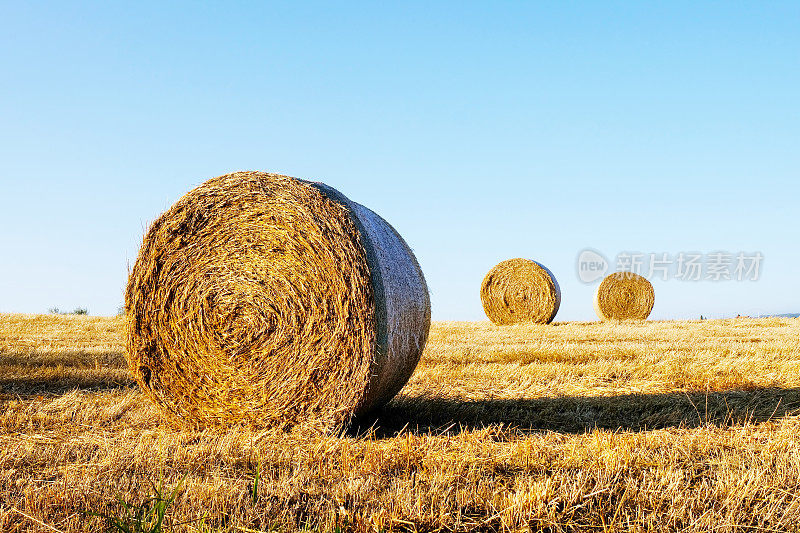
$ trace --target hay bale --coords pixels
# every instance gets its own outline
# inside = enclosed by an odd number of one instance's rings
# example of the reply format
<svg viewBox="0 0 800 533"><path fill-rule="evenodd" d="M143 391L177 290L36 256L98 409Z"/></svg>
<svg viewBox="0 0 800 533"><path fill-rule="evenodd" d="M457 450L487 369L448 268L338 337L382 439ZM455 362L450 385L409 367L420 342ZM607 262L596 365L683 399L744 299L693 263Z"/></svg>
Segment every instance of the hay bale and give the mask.
<svg viewBox="0 0 800 533"><path fill-rule="evenodd" d="M594 307L598 317L602 320L617 319L621 320L632 319L645 320L652 310L654 303L654 291L651 283L640 275L630 272L616 272L605 277L598 287L595 294Z"/></svg>
<svg viewBox="0 0 800 533"><path fill-rule="evenodd" d="M126 288L127 361L138 383L155 402L173 416L196 426L244 424L265 427L310 424L330 429L348 422L351 417L379 406L391 399L409 379L422 353L430 325L430 301L424 277L411 250L391 226L379 216L327 186L280 175L257 172L240 172L213 178L187 194L154 222L147 232Z"/></svg>
<svg viewBox="0 0 800 533"><path fill-rule="evenodd" d="M524 322L530 322L546 324L552 321L559 309L561 298L560 288L553 273L539 263L527 259L517 258L501 262L489 271L482 281L480 295L485 313L492 322L499 325L505 325Z"/></svg>

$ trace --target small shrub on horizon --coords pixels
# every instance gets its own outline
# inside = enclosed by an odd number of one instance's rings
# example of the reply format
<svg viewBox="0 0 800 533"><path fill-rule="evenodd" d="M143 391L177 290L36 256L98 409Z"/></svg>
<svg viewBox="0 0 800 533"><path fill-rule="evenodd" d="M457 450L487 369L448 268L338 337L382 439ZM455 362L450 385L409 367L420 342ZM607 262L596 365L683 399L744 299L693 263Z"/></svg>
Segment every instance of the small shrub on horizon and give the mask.
<svg viewBox="0 0 800 533"><path fill-rule="evenodd" d="M72 312L63 312L57 307L53 307L48 309L48 314L65 315L69 315L88 316L89 314L88 309L80 307L75 308Z"/></svg>

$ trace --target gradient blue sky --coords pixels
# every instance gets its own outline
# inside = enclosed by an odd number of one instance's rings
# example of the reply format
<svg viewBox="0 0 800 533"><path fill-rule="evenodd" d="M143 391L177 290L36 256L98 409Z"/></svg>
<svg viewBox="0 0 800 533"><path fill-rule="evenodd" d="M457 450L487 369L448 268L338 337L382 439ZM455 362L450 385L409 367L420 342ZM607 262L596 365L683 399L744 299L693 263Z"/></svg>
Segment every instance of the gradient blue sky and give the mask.
<svg viewBox="0 0 800 533"><path fill-rule="evenodd" d="M797 236L800 177L800 2L675 2L463 2L374 4L137 2L129 5L5 2L0 9L0 300L1 312L44 312L50 307L87 307L91 314L114 314L123 301L123 286L147 224L188 190L209 177L241 169L269 170L326 182L391 221L414 249L430 284L434 319L484 319L477 292L483 275L500 260L522 256L542 261L557 275L564 295L559 320L592 319L592 286L578 282L575 265L577 252L590 246L613 258L619 252L760 251L765 257L759 282L656 282L655 319L800 311L800 253Z"/></svg>

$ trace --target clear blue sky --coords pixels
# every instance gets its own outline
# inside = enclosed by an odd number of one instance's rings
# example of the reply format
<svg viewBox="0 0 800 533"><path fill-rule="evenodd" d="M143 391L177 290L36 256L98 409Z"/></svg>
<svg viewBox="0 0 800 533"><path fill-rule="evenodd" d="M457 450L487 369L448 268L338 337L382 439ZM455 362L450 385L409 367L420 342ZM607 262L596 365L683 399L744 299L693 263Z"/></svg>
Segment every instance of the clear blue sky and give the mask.
<svg viewBox="0 0 800 533"><path fill-rule="evenodd" d="M296 3L186 3L138 2L127 5L6 2L0 15L0 312L44 312L50 307L87 307L92 315L113 314L122 303L124 283L147 224L189 189L212 176L243 169L267 170L323 181L381 214L399 230L417 254L431 289L434 319L484 319L477 293L486 270L505 258L528 257L543 262L557 275L564 294L559 320L592 319L592 286L578 282L575 266L577 252L590 246L612 257L619 252L760 251L765 257L759 282L656 282L655 319L800 311L800 251L797 238L800 179L800 2L692 2L463 2L374 4Z"/></svg>

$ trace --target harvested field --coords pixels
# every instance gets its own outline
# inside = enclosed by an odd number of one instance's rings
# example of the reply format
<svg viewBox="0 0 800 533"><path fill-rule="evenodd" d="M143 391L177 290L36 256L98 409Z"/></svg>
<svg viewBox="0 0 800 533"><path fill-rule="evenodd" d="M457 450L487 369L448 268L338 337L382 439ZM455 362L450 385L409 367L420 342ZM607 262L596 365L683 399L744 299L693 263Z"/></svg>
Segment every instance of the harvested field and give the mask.
<svg viewBox="0 0 800 533"><path fill-rule="evenodd" d="M603 322L497 327L485 322L434 322L424 355L409 383L384 410L340 437L236 428L196 431L168 424L127 373L124 357L123 319L61 316L0 315L0 531L99 531L104 521L88 511L123 519L131 513L116 503L118 497L136 506L154 494L153 484L163 483L165 493L179 487L166 513L166 531L349 530L359 531L514 530L586 531L697 530L800 531L800 319L745 319L673 322Z"/></svg>

